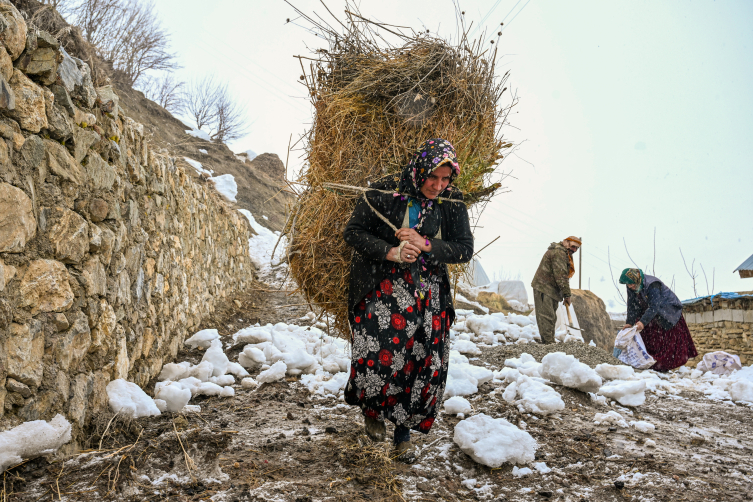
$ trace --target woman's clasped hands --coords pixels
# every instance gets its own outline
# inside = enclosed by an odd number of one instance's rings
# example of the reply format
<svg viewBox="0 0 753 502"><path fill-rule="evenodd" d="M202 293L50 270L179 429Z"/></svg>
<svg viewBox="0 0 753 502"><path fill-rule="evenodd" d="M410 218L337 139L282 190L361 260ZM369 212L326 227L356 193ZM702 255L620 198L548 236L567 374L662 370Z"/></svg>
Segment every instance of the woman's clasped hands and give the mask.
<svg viewBox="0 0 753 502"><path fill-rule="evenodd" d="M401 246L393 247L387 255L387 259L391 261L400 262L412 263L416 261L421 252L430 252L432 247L430 242L427 238L423 237L413 229L407 228L400 228L395 234L401 242Z"/></svg>

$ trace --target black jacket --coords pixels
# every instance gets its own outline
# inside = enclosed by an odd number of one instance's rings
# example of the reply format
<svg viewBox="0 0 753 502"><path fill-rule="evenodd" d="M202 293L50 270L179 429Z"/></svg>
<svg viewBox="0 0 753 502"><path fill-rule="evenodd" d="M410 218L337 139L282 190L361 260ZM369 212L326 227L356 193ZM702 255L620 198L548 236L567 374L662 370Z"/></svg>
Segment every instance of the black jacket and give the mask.
<svg viewBox="0 0 753 502"><path fill-rule="evenodd" d="M682 304L676 295L658 278L646 274L644 286L639 294L627 287L628 303L626 324L634 325L639 319L645 326L655 318L664 330L670 329L676 325L682 314Z"/></svg>
<svg viewBox="0 0 753 502"><path fill-rule="evenodd" d="M344 241L354 248L351 265L348 296L349 320L353 325L353 310L356 304L378 285L384 279L393 263L385 258L390 249L399 245L399 240L392 229L376 215L361 197L357 203L352 215L344 231ZM428 235L432 244L431 258L442 264L444 271L444 280L449 284L446 263L468 263L473 255L473 240L466 205L462 202L463 194L456 188L449 186L439 197L458 201L445 201L439 205L441 217L441 240ZM391 222L396 228L401 228L408 202L390 193L372 191L367 194L370 204ZM371 185L372 188L394 192L397 188L397 181L393 178L386 178Z"/></svg>

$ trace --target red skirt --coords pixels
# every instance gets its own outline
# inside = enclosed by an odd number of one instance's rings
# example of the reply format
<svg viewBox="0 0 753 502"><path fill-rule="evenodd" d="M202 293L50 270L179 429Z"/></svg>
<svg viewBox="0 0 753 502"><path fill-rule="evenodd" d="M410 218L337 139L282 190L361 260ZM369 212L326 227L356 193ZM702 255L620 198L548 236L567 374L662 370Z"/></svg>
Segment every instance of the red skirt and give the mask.
<svg viewBox="0 0 753 502"><path fill-rule="evenodd" d="M651 369L662 372L677 368L683 365L690 359L698 355L689 330L683 316L678 321L672 329L664 330L654 318L640 333L648 353L657 361Z"/></svg>

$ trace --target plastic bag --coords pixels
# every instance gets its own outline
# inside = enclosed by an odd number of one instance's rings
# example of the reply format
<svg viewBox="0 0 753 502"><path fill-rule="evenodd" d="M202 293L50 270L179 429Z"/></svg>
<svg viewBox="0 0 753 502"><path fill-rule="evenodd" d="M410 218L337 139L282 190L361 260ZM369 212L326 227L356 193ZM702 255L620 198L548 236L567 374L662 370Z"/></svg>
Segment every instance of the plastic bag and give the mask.
<svg viewBox="0 0 753 502"><path fill-rule="evenodd" d="M621 349L617 357L621 361L637 369L648 369L656 363L655 359L646 351L645 345L640 334L634 326L623 330L618 333L615 339L615 349Z"/></svg>
<svg viewBox="0 0 753 502"><path fill-rule="evenodd" d="M722 351L717 351L715 352L704 354L702 361L697 365L697 369L704 372L710 371L718 375L728 375L734 371L742 368L741 362L739 356Z"/></svg>

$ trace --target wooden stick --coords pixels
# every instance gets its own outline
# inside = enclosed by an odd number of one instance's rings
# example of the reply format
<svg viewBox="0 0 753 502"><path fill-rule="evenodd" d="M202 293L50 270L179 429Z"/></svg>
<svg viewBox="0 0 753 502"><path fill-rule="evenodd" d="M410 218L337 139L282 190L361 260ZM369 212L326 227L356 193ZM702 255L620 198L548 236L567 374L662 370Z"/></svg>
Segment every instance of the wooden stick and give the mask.
<svg viewBox="0 0 753 502"><path fill-rule="evenodd" d="M500 238L502 236L498 236L489 243L474 254L473 257L474 257L480 253L482 251L488 247Z"/></svg>
<svg viewBox="0 0 753 502"><path fill-rule="evenodd" d="M118 414L119 413L115 413L115 414L110 420L100 440L98 449L101 450L103 440L112 422Z"/></svg>
<svg viewBox="0 0 753 502"><path fill-rule="evenodd" d="M194 463L186 451L183 445L179 434L175 425L174 419L172 422L175 434L183 451L184 455L184 459L189 474L195 483L196 479L193 474L190 466Z"/></svg>

